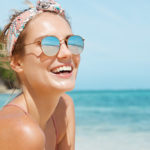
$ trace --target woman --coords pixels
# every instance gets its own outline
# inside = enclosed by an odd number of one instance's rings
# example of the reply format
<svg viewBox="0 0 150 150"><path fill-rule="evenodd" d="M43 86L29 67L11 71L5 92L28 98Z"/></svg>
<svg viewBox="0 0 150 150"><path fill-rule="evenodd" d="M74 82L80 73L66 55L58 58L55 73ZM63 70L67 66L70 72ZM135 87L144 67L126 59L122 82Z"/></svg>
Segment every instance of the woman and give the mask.
<svg viewBox="0 0 150 150"><path fill-rule="evenodd" d="M78 68L80 60L80 53L83 51L84 41L80 36L73 34L68 21L67 21L64 11L59 4L52 0L44 0L42 1L38 1L36 8L30 8L12 17L10 24L6 26L1 37L7 39L7 47L9 52L11 68L16 72L22 87L22 93L5 106L3 108L0 113L0 149L5 150L75 150L75 124L74 105L72 100L65 92L73 89L74 87Z"/></svg>

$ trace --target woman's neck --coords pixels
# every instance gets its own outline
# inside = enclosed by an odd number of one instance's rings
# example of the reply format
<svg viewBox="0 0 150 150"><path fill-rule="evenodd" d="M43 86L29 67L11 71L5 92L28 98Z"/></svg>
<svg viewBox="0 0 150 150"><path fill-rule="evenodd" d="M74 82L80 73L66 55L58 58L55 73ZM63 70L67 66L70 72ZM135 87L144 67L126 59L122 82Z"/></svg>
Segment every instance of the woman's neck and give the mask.
<svg viewBox="0 0 150 150"><path fill-rule="evenodd" d="M26 103L28 111L28 112L39 125L44 131L44 127L45 128L47 122L52 115L58 103L60 98L63 93L61 92L55 92L51 90L50 89L47 93L46 91L44 92L39 91L36 89L28 89L27 87L23 86L23 93Z"/></svg>

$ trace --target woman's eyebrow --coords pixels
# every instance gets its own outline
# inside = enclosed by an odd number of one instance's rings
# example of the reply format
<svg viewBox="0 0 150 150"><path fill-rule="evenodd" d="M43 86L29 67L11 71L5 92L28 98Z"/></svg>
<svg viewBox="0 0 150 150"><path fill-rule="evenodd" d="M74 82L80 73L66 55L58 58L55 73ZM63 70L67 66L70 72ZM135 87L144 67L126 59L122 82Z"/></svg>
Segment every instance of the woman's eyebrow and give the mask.
<svg viewBox="0 0 150 150"><path fill-rule="evenodd" d="M44 36L37 37L35 40L35 42L40 41L45 37L50 36L52 35L42 35Z"/></svg>
<svg viewBox="0 0 150 150"><path fill-rule="evenodd" d="M45 37L51 36L55 37L59 39L56 35L42 35L44 36L37 37L35 40L35 42L40 41ZM70 36L73 36L75 34L68 34L65 38L65 39Z"/></svg>

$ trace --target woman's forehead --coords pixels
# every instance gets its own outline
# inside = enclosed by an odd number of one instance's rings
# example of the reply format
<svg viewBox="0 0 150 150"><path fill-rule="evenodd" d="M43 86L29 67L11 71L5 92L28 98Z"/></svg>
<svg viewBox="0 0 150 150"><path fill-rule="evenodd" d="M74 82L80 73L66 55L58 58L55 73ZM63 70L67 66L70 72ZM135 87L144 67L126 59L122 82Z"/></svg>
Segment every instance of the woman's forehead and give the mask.
<svg viewBox="0 0 150 150"><path fill-rule="evenodd" d="M45 12L41 14L32 19L27 26L26 31L27 40L30 39L30 40L37 39L39 37L45 36L48 35L54 35L58 37L59 38L63 38L67 36L68 35L72 34L72 31L69 24L68 23L64 18L56 14L51 13L47 12Z"/></svg>

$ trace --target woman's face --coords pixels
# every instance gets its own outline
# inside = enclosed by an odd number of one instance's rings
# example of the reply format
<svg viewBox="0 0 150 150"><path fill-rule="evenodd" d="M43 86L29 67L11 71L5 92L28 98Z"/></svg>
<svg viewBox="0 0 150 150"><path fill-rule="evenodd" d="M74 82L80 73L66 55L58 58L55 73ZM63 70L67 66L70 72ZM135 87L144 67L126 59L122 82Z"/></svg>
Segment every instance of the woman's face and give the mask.
<svg viewBox="0 0 150 150"><path fill-rule="evenodd" d="M76 76L80 60L80 55L73 55L67 47L65 43L62 44L58 53L54 56L47 56L43 53L39 43L29 45L25 46L25 56L23 57L22 64L22 69L21 80L23 80L23 83L26 83L33 88L36 89L44 90L44 91L52 89L52 90L67 91L71 90L74 88ZM25 44L33 43L42 39L42 37L54 35L52 36L56 36L59 40L63 40L68 36L73 34L69 25L63 18L58 15L49 13L50 12L45 12L34 18L27 26L25 30L26 33ZM69 69L71 66L71 72L57 73L56 75L56 71L59 71L59 69Z"/></svg>

